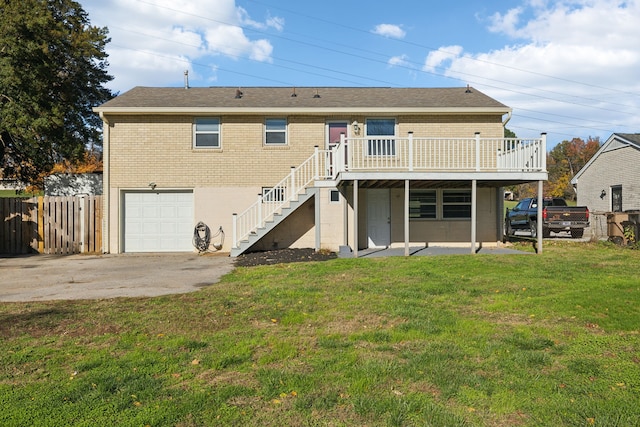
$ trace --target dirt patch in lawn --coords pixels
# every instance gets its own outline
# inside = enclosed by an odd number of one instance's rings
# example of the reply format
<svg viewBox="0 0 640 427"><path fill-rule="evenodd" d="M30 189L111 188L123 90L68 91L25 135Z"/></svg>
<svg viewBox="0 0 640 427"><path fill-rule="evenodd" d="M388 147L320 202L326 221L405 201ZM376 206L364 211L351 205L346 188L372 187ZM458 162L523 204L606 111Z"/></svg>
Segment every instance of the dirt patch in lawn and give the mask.
<svg viewBox="0 0 640 427"><path fill-rule="evenodd" d="M282 249L267 251L255 252L243 254L235 258L235 266L245 266L272 265L276 264L297 262L320 261L324 261L337 258L337 253L323 250L316 251L310 248L292 249Z"/></svg>

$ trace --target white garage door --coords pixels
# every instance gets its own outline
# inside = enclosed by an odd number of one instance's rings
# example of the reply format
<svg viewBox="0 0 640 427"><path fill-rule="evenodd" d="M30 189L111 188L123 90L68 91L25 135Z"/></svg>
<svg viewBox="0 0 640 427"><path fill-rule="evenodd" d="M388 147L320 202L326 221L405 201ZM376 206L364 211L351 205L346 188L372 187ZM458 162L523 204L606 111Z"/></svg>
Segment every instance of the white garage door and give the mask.
<svg viewBox="0 0 640 427"><path fill-rule="evenodd" d="M153 192L125 192L124 197L124 252L170 252L193 251L192 241L193 233L193 192Z"/></svg>

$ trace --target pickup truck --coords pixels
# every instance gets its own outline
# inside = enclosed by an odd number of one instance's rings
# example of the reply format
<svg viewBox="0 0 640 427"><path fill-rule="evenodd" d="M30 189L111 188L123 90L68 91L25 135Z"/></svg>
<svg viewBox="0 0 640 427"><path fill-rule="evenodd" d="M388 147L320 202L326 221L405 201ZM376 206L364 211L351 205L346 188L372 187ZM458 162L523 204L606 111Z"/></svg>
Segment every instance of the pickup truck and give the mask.
<svg viewBox="0 0 640 427"><path fill-rule="evenodd" d="M565 200L560 198L545 198L543 201L542 219L543 223L543 237L549 237L552 231L556 233L563 231L569 231L572 238L582 238L585 228L589 226L589 209L585 206L568 206ZM519 201L517 205L512 209L506 211L505 224L505 235L509 236L514 234L514 230L526 230L530 231L530 235L535 238L537 233L537 209L538 207L536 198L526 198Z"/></svg>

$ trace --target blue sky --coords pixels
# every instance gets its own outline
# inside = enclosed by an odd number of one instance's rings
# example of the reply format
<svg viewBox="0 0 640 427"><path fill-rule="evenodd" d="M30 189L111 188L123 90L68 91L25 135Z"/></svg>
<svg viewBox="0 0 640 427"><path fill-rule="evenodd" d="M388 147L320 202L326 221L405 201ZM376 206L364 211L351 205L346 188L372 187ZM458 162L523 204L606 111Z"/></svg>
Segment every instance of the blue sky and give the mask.
<svg viewBox="0 0 640 427"><path fill-rule="evenodd" d="M422 0L398 0L373 6L371 1L354 0L311 2L287 0L80 0L93 25L108 27L112 40L108 47L112 90L123 92L135 86L183 86L185 69L189 71L190 86L311 86L463 87L469 84L514 109L513 116L507 126L520 137L535 137L546 131L550 147L565 139L599 137L604 141L614 132L640 133L640 0L514 0L429 2Z"/></svg>

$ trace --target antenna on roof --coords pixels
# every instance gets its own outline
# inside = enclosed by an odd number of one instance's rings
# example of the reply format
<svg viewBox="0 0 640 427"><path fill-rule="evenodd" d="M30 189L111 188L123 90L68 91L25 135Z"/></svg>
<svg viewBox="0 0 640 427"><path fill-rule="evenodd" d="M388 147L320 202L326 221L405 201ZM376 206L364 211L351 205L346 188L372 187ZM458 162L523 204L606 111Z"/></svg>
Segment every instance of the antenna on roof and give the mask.
<svg viewBox="0 0 640 427"><path fill-rule="evenodd" d="M189 89L189 85L188 70L185 70L184 73L184 87L185 89Z"/></svg>

